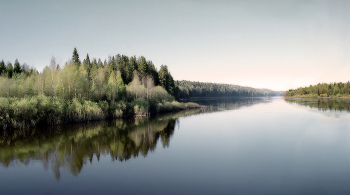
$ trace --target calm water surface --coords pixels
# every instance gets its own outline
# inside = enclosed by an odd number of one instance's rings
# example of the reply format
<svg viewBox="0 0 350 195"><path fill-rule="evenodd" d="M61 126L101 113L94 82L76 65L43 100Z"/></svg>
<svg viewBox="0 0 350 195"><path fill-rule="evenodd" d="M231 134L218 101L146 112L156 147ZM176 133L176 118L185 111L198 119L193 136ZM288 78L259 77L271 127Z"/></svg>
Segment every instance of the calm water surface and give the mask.
<svg viewBox="0 0 350 195"><path fill-rule="evenodd" d="M244 99L198 101L208 107L149 118L141 118L46 128L0 133L0 195L15 194L350 194L350 104L348 100L289 99L277 98L242 98Z"/></svg>

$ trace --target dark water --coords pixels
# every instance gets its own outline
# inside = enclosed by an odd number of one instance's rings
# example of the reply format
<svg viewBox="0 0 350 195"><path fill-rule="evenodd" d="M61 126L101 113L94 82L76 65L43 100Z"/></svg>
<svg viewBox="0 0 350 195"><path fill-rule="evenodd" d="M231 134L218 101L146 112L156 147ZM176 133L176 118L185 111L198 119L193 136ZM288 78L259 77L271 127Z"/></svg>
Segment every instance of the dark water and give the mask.
<svg viewBox="0 0 350 195"><path fill-rule="evenodd" d="M244 99L198 101L208 107L149 118L141 118L46 128L12 132L0 132L0 195L13 194L350 194L350 104L348 100L289 99L275 98Z"/></svg>

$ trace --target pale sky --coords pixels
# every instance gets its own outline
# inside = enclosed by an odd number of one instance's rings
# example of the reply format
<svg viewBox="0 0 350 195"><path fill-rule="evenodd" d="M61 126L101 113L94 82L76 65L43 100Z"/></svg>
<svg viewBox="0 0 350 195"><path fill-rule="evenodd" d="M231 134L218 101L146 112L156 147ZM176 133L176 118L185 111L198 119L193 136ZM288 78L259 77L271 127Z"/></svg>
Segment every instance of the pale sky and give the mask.
<svg viewBox="0 0 350 195"><path fill-rule="evenodd" d="M56 57L57 61L63 64L71 57L74 48L76 46L82 60L88 52L90 57L107 59L108 55L118 54L144 56L158 67L163 64L167 65L175 80L185 80L233 84L277 90L283 90L325 82L344 82L350 80L350 1L322 0L309 1L305 0L236 1L222 0L128 0L122 1L110 0L62 0L58 1L36 0L0 0L0 60L14 62L17 57L19 61L41 70L49 63L52 56Z"/></svg>

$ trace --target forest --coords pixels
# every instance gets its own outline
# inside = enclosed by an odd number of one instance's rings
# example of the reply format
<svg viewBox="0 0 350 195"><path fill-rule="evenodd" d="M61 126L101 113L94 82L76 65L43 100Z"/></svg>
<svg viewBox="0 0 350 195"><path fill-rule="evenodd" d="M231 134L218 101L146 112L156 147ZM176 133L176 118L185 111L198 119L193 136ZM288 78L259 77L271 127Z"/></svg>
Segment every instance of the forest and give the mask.
<svg viewBox="0 0 350 195"><path fill-rule="evenodd" d="M269 89L259 89L229 84L222 84L212 83L196 82L188 81L182 80L184 81L175 81L175 85L177 98L182 99L186 99L200 97L254 97L271 96L280 95L279 92L276 92Z"/></svg>
<svg viewBox="0 0 350 195"><path fill-rule="evenodd" d="M6 128L11 127L27 127L42 124L60 124L121 117L126 116L141 115L200 107L194 103L180 103L175 100L176 92L175 83L166 65L161 65L159 72L152 62L143 57L119 55L109 56L108 60L94 59L90 60L89 54L81 61L78 51L74 48L71 60L63 64L58 64L53 56L49 65L39 72L34 68L30 68L25 62L22 66L16 58L15 63L0 61L0 127Z"/></svg>
<svg viewBox="0 0 350 195"><path fill-rule="evenodd" d="M349 80L346 84L341 82L337 83L336 82L327 84L328 83L320 83L316 85L311 85L308 87L303 87L296 89L291 89L285 92L284 96L287 97L312 97L316 98L318 97L322 98L333 97L350 97L350 83Z"/></svg>

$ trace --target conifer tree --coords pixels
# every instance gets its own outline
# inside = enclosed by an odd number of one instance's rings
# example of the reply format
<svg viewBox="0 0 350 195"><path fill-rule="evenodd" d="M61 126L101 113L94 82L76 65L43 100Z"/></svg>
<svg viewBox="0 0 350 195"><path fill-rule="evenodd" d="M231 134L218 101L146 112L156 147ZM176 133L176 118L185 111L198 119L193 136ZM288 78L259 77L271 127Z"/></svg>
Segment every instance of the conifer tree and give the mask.
<svg viewBox="0 0 350 195"><path fill-rule="evenodd" d="M14 74L18 74L21 73L22 70L21 69L20 63L19 63L17 59L16 58L14 65L13 72Z"/></svg>
<svg viewBox="0 0 350 195"><path fill-rule="evenodd" d="M94 79L97 73L97 70L98 68L96 59L94 58L92 61L90 71L89 73L90 79Z"/></svg>
<svg viewBox="0 0 350 195"><path fill-rule="evenodd" d="M91 64L88 53L85 60L84 58L83 64L85 69L89 72L91 68Z"/></svg>
<svg viewBox="0 0 350 195"><path fill-rule="evenodd" d="M143 56L142 56L138 59L137 63L138 67L138 70L140 74L141 80L144 76L145 78L148 73L148 68L146 58Z"/></svg>
<svg viewBox="0 0 350 195"><path fill-rule="evenodd" d="M103 68L104 66L100 58L99 57L97 65L99 69L100 68Z"/></svg>
<svg viewBox="0 0 350 195"><path fill-rule="evenodd" d="M76 48L74 48L72 58L73 63L78 66L80 66L81 62L79 58L79 55Z"/></svg>
<svg viewBox="0 0 350 195"><path fill-rule="evenodd" d="M174 95L175 95L175 91L176 91L175 87L175 83L173 79L173 78L168 70L167 66L166 65L162 65L158 74L159 76L159 85L163 87L169 94Z"/></svg>
<svg viewBox="0 0 350 195"><path fill-rule="evenodd" d="M6 69L4 61L2 60L0 63L0 76L7 71L6 70Z"/></svg>
<svg viewBox="0 0 350 195"><path fill-rule="evenodd" d="M167 88L168 82L167 84L168 78L168 70L166 65L161 65L159 73L158 72L159 78L159 85L163 87L164 89L168 90Z"/></svg>

